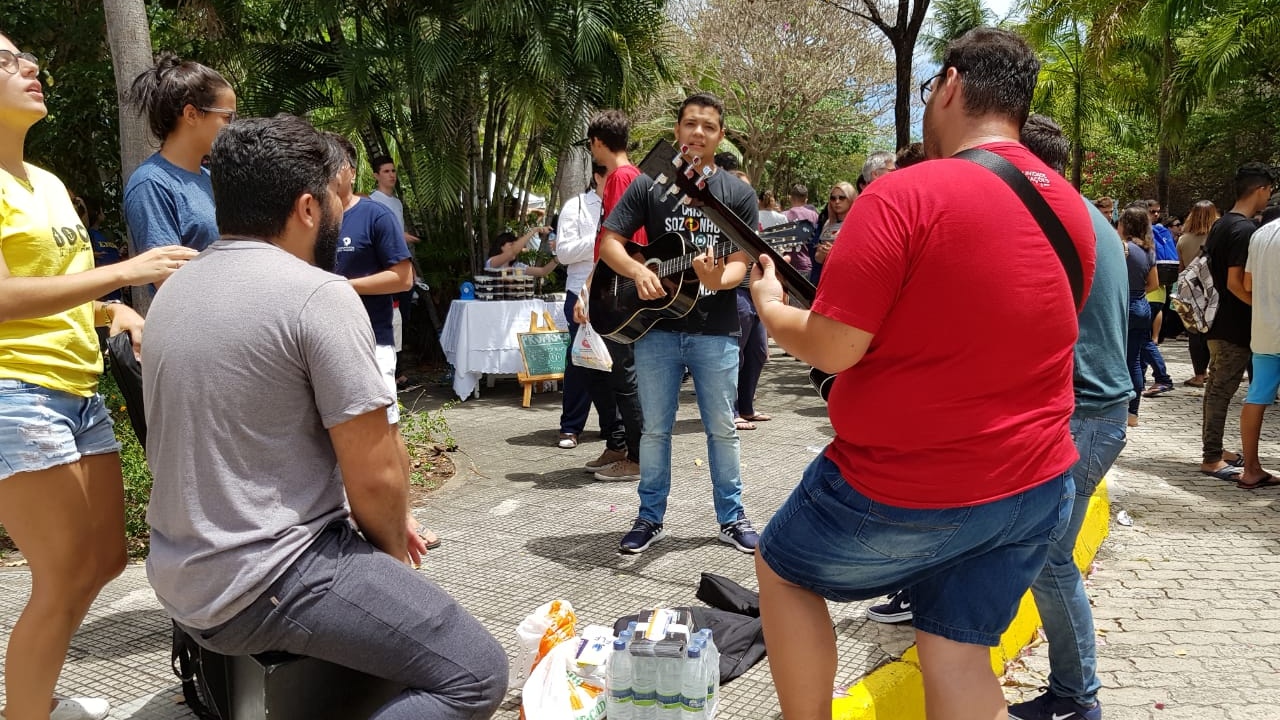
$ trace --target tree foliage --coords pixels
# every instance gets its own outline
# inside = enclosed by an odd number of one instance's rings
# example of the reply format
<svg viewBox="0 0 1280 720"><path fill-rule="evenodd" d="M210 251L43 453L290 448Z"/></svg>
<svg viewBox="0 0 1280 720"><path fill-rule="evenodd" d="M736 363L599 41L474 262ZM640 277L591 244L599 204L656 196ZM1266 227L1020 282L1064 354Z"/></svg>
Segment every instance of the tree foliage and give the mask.
<svg viewBox="0 0 1280 720"><path fill-rule="evenodd" d="M817 0L714 0L696 5L686 13L676 12L676 23L688 36L676 45L682 62L680 94L703 89L715 91L726 103L726 138L741 156L743 168L758 186L781 188L797 180L817 180L797 175L804 155L848 157L848 148L860 149L874 132L874 120L887 110L882 91L892 83L893 71L883 40L866 22L831 23L832 7Z"/></svg>

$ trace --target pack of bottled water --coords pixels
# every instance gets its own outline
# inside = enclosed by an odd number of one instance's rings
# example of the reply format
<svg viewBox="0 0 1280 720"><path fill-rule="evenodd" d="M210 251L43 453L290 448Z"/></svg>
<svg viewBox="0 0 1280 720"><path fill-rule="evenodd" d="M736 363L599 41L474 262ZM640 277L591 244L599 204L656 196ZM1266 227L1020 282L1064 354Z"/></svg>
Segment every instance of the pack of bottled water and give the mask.
<svg viewBox="0 0 1280 720"><path fill-rule="evenodd" d="M693 634L674 632L659 633L656 640L633 622L615 639L607 668L607 717L611 720L710 720L714 718L719 684L719 655L710 629L702 629Z"/></svg>

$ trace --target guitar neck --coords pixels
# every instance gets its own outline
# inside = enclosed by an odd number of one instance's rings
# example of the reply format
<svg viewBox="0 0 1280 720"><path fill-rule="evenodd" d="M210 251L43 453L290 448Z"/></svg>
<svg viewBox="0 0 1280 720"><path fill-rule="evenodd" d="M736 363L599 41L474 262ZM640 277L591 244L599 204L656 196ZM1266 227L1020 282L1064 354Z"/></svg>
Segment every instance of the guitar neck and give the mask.
<svg viewBox="0 0 1280 720"><path fill-rule="evenodd" d="M730 210L712 193L708 191L702 198L703 204L699 209L727 235L741 249L758 262L761 255L766 255L773 261L777 276L788 293L792 294L807 306L811 305L816 294L816 288L807 278L786 261L778 251L763 240L737 215Z"/></svg>

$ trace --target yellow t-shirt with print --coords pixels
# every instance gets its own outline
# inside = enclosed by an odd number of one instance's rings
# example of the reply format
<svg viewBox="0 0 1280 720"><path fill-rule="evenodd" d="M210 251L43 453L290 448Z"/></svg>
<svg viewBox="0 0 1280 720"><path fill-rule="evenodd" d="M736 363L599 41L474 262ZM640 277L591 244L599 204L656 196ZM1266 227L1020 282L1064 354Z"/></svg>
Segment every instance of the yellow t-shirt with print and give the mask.
<svg viewBox="0 0 1280 720"><path fill-rule="evenodd" d="M94 267L91 243L86 229L75 211L65 188L57 177L27 163L29 186L0 168L0 251L12 277L47 277L83 272ZM46 317L0 322L0 378L20 380L47 388L86 397L96 392L98 378L102 371L102 359L94 327L93 303L89 302Z"/></svg>

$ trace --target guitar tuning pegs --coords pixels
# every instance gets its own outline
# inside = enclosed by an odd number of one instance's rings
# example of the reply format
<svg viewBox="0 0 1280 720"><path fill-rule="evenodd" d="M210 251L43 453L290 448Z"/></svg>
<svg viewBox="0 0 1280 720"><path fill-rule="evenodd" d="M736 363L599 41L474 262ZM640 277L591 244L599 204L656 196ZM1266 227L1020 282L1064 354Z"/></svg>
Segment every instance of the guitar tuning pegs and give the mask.
<svg viewBox="0 0 1280 720"><path fill-rule="evenodd" d="M687 195L681 196L681 204L688 206L692 205L692 198Z"/></svg>
<svg viewBox="0 0 1280 720"><path fill-rule="evenodd" d="M690 164L684 171L685 178L693 179L698 172L696 167Z"/></svg>
<svg viewBox="0 0 1280 720"><path fill-rule="evenodd" d="M660 185L666 185L671 182L671 178L670 178L664 173L660 173L654 180L655 184Z"/></svg>
<svg viewBox="0 0 1280 720"><path fill-rule="evenodd" d="M666 200L667 198L677 194L679 192L679 188L674 183L668 187L667 191L660 196L660 200Z"/></svg>

